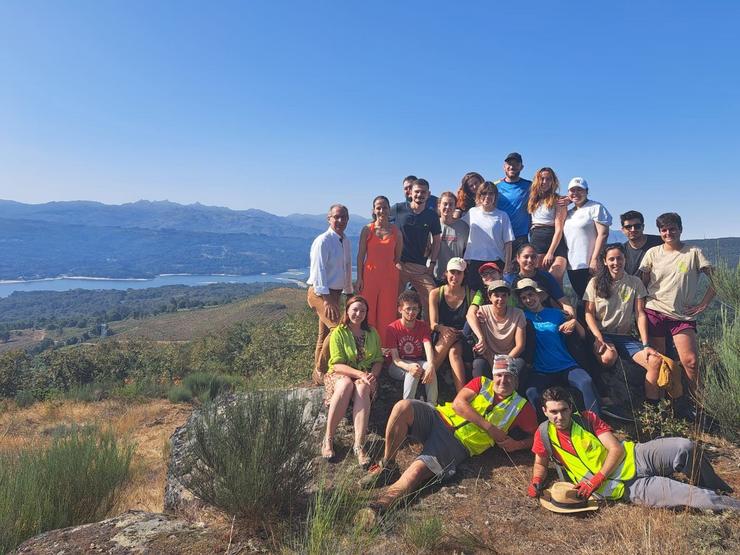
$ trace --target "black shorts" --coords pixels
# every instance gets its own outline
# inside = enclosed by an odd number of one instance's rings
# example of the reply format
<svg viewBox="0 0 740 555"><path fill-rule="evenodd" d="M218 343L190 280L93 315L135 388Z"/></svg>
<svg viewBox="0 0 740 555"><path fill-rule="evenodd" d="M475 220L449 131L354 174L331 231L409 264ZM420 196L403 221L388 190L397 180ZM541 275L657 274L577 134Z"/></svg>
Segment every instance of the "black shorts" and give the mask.
<svg viewBox="0 0 740 555"><path fill-rule="evenodd" d="M545 255L549 249L554 235L555 229L554 227L544 226L539 226L535 227L532 227L529 234L530 242L533 246L538 254ZM562 237L555 251L555 256L559 256L567 258L567 250L564 239Z"/></svg>

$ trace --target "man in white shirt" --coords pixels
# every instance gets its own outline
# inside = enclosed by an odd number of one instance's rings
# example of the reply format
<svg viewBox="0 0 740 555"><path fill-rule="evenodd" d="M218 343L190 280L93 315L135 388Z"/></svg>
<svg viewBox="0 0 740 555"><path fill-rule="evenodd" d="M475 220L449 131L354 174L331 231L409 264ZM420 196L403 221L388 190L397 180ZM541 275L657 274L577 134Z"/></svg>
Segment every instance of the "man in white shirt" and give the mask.
<svg viewBox="0 0 740 555"><path fill-rule="evenodd" d="M351 254L350 241L344 234L349 218L348 209L340 204L333 204L329 210L328 217L329 229L317 237L312 244L310 254L310 273L307 281L309 285L307 298L309 306L316 311L319 319L313 376L314 382L321 385L328 358L328 338L330 330L337 326L342 314L339 305L340 296L343 292L348 294L352 292Z"/></svg>

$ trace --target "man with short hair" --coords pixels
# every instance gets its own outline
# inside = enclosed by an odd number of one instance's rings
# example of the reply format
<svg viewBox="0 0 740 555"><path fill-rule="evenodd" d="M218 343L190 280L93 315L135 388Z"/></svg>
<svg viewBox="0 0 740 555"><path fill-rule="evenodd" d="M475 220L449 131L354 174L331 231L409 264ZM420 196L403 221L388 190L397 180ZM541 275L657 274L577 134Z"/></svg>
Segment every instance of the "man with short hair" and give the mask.
<svg viewBox="0 0 740 555"><path fill-rule="evenodd" d="M652 507L685 507L714 510L740 510L740 501L717 494L714 490L731 494L732 488L717 475L711 465L694 443L684 438L662 438L642 443L627 441L620 442L613 434L610 427L592 412L586 411L581 415L573 412L573 403L567 391L560 387L552 387L542 393L542 406L548 420L540 425L535 436L532 448L535 458L533 477L527 492L530 497L538 497L544 488L547 475L548 459L554 461L560 474L566 473L560 480L569 480L576 486L579 497L587 499L596 493L602 499L621 500ZM697 484L691 485L668 478L673 472L681 472Z"/></svg>
<svg viewBox="0 0 740 555"><path fill-rule="evenodd" d="M512 246L512 253L516 253L520 245L528 241L528 235L531 222L531 217L527 208L532 181L519 177L523 167L522 156L515 151L506 156L503 166L505 176L503 180L495 182L499 192L497 208L507 213L515 236Z"/></svg>
<svg viewBox="0 0 740 555"><path fill-rule="evenodd" d="M417 179L412 185L410 202L398 203L391 208L391 221L395 223L401 231L403 238L403 248L400 260L399 293L409 282L419 294L422 304L424 321L429 322L429 292L436 287L432 273L437 260L440 247L441 226L439 218L435 212L426 210L427 200L429 196L429 183L424 179ZM431 247L428 258L427 249L431 237Z"/></svg>
<svg viewBox="0 0 740 555"><path fill-rule="evenodd" d="M414 175L407 175L403 180L402 184L405 198L406 202L412 202L411 191L413 184L418 178ZM436 215L437 212L438 198L430 193L428 197L426 205L426 209L433 211Z"/></svg>
<svg viewBox="0 0 740 555"><path fill-rule="evenodd" d="M400 497L413 492L419 485L433 477L443 479L454 474L457 466L469 457L479 455L495 445L508 452L530 448L532 436L537 427L535 412L525 399L516 392L518 380L513 363L493 369L493 379L482 377L473 379L463 387L452 402L438 407L416 400L403 400L396 403L390 415L386 429L384 457L379 464L373 466L360 482L362 488L379 487L392 484L370 507L381 513ZM409 434L424 444L422 452L401 475L395 459L397 452Z"/></svg>
<svg viewBox="0 0 740 555"><path fill-rule="evenodd" d="M323 384L323 374L326 370L328 358L328 338L330 330L338 325L341 315L339 304L341 292L348 294L352 292L352 275L350 242L344 233L349 219L348 209L340 204L335 204L330 207L327 218L329 225L328 230L316 237L312 244L310 252L310 273L307 281L309 285L307 297L308 305L316 312L319 319L317 341L315 349L313 379L316 384Z"/></svg>
<svg viewBox="0 0 740 555"><path fill-rule="evenodd" d="M625 250L625 273L636 276L639 272L640 264L647 250L662 243L659 236L644 233L644 217L639 211L631 210L620 215L622 231L628 240L623 243Z"/></svg>

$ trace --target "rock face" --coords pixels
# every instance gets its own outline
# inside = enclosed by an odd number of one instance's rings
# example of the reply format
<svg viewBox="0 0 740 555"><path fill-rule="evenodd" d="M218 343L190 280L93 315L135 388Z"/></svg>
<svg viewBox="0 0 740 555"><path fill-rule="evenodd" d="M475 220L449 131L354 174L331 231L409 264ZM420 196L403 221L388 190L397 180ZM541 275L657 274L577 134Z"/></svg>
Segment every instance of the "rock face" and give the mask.
<svg viewBox="0 0 740 555"><path fill-rule="evenodd" d="M116 555L143 553L194 553L213 552L214 546L224 543L213 532L203 526L193 525L175 517L162 514L139 511L129 511L119 516L96 523L50 531L28 540L18 547L15 554L58 555L85 553L100 553Z"/></svg>

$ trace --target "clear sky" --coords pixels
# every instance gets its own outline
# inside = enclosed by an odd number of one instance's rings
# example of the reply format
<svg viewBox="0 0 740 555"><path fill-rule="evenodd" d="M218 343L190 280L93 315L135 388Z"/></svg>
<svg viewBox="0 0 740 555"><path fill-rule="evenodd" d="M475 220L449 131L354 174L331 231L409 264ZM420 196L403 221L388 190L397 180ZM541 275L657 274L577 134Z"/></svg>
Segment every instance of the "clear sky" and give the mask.
<svg viewBox="0 0 740 555"><path fill-rule="evenodd" d="M740 1L695 2L493 1L312 2L254 1L0 1L0 198L29 202L82 199L119 203L145 199L263 209L283 216L293 212L320 213L337 200L369 216L371 197L384 193L399 201L402 176L412 173L429 179L434 193L457 188L463 173L476 170L491 179L500 178L503 158L510 150L523 153L526 178L539 166L553 166L564 187L572 176L583 175L591 185L591 198L603 202L615 216L628 209L642 209L652 230L655 215L667 210L683 214L685 238L739 236L740 160Z"/></svg>

